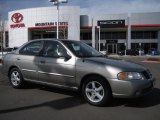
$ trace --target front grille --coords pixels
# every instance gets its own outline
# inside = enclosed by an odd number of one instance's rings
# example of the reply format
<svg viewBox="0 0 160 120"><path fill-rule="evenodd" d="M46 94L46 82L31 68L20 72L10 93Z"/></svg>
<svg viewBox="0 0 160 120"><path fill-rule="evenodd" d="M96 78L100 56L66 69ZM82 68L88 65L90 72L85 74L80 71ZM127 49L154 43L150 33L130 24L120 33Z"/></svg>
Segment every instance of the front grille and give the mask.
<svg viewBox="0 0 160 120"><path fill-rule="evenodd" d="M152 76L150 72L148 71L143 71L142 73L145 77L147 79L151 79L151 75Z"/></svg>

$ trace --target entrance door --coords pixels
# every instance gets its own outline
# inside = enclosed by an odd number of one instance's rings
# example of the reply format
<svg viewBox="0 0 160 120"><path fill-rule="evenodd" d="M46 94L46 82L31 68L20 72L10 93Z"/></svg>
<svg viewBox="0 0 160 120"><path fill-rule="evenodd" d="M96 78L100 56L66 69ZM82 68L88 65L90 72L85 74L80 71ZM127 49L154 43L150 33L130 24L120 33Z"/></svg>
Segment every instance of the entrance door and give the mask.
<svg viewBox="0 0 160 120"><path fill-rule="evenodd" d="M107 50L109 54L117 54L117 44L107 44Z"/></svg>

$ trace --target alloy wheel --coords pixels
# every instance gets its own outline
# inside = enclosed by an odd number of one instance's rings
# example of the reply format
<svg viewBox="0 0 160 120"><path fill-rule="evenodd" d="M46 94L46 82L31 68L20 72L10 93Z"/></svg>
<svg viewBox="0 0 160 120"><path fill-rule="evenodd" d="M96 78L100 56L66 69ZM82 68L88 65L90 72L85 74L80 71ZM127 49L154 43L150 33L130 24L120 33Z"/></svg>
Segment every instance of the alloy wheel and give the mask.
<svg viewBox="0 0 160 120"><path fill-rule="evenodd" d="M104 89L102 85L97 81L93 81L89 82L86 86L85 91L87 98L91 101L95 103L99 102L103 99L104 95Z"/></svg>

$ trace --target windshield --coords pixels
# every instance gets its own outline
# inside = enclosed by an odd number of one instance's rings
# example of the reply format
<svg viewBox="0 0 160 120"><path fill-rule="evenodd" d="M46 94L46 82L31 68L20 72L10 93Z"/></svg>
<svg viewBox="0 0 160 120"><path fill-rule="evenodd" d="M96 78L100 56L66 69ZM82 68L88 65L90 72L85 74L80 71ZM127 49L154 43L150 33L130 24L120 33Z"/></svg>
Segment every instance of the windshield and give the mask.
<svg viewBox="0 0 160 120"><path fill-rule="evenodd" d="M70 49L72 53L78 57L103 57L104 55L88 45L80 41L64 41L66 40L62 41L63 43L64 44Z"/></svg>

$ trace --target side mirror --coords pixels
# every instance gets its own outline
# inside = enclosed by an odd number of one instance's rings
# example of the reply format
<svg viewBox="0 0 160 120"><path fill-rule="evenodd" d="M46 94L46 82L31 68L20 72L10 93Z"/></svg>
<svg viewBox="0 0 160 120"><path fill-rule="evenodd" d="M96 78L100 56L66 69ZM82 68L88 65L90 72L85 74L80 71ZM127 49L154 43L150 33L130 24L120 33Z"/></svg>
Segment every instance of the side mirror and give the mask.
<svg viewBox="0 0 160 120"><path fill-rule="evenodd" d="M69 60L70 58L71 60L71 56L66 52L65 53L59 52L58 55L60 58L65 58L65 61Z"/></svg>
<svg viewBox="0 0 160 120"><path fill-rule="evenodd" d="M67 53L64 57L66 61L72 58L71 57L69 54L68 54Z"/></svg>

